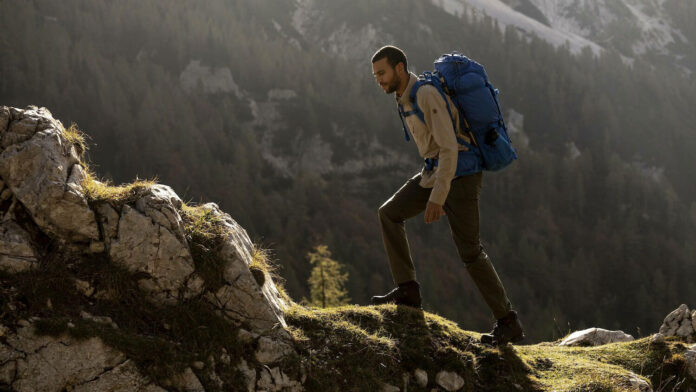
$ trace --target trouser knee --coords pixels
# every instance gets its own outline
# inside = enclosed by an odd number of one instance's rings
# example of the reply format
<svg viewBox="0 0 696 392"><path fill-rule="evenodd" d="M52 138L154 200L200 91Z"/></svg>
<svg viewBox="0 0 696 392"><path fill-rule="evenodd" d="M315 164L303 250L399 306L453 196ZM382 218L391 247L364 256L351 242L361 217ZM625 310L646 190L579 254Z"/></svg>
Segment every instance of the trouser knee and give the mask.
<svg viewBox="0 0 696 392"><path fill-rule="evenodd" d="M470 265L480 261L485 261L488 257L481 245L477 245L479 246L464 248L459 250L461 261L466 265Z"/></svg>
<svg viewBox="0 0 696 392"><path fill-rule="evenodd" d="M380 206L378 210L378 216L381 222L382 221L391 221L395 222L398 220L394 218L394 212L392 211L393 209L389 202L386 202Z"/></svg>

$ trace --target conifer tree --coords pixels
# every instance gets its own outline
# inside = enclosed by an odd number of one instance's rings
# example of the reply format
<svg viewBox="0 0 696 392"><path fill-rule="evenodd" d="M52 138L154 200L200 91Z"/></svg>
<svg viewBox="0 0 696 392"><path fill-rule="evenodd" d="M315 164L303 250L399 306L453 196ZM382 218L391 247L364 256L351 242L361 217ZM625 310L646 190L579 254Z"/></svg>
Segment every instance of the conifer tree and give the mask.
<svg viewBox="0 0 696 392"><path fill-rule="evenodd" d="M310 287L310 305L324 308L327 307L338 306L346 304L350 301L345 288L345 284L348 278L348 273L343 271L343 267L338 261L331 259L331 254L326 245L316 245L313 250L307 254L310 262L313 266L308 282Z"/></svg>

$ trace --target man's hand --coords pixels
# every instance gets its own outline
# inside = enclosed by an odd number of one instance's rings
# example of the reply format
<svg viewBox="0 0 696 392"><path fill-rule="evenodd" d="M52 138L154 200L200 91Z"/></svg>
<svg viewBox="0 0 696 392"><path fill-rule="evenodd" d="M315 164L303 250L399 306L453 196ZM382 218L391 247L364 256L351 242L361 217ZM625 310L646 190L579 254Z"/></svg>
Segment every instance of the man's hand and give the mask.
<svg viewBox="0 0 696 392"><path fill-rule="evenodd" d="M442 215L445 215L445 212L441 205L435 203L428 200L424 216L426 224L432 223L440 219Z"/></svg>

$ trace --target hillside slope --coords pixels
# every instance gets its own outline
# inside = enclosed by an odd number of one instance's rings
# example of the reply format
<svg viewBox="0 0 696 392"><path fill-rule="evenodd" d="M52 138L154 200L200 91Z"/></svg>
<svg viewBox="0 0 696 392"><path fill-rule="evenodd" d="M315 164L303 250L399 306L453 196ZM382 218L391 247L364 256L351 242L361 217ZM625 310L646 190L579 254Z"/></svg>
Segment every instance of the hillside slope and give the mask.
<svg viewBox="0 0 696 392"><path fill-rule="evenodd" d="M29 107L25 110L0 106L0 199L0 390L9 392L66 391L322 391L633 391L692 390L696 373L696 346L687 347L685 339L674 337L653 337L592 347L562 347L553 342L522 346L491 347L480 344L480 333L462 330L456 323L429 312L401 306L348 306L322 310L299 305L285 294L263 253L250 242L245 230L213 203L196 206L183 203L170 187L141 180L116 187L97 180L84 158L85 136L73 127L67 129L44 108ZM668 327L684 324L688 339L693 339L692 314L684 305L667 318Z"/></svg>
<svg viewBox="0 0 696 392"><path fill-rule="evenodd" d="M19 108L31 104L49 107L56 116L89 131L93 168L115 183L156 176L187 200L216 202L242 225L253 240L273 249L292 297L308 296L309 265L306 255L314 246L324 243L347 269L349 294L359 305L393 287L376 211L422 164L413 143L405 143L393 102L374 82L368 58L382 44L393 43L406 49L412 71L431 69L434 57L458 49L483 64L497 89L520 159L502 172L484 174L481 203L481 238L514 304L525 321L532 341L555 340L570 330L602 325L639 335L650 330L684 298L696 298L696 288L690 277L696 275L696 192L695 131L696 80L637 59L633 67L626 66L618 53L606 50L600 58L584 52L577 55L509 28L502 32L494 18L457 17L436 6L418 0L341 0L323 1L243 0L180 1L0 0L0 52L13 54L0 57L0 101ZM490 328L491 315L459 259L445 218L427 226L420 215L406 223L426 307L472 329ZM680 30L693 23L686 8Z"/></svg>

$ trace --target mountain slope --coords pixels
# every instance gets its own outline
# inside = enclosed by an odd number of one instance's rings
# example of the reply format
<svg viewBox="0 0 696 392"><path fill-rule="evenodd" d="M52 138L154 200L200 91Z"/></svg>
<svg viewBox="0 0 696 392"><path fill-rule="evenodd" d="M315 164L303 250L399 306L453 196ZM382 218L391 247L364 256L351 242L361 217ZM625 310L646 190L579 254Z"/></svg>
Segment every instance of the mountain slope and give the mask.
<svg viewBox="0 0 696 392"><path fill-rule="evenodd" d="M510 26L527 35L535 35L557 47L563 45L567 42L571 51L578 54L585 46L597 55L604 50L615 51L623 55L625 60L641 58L658 65L681 66L692 72L691 61L695 55L693 37L689 28L681 25L679 13L675 13L676 1L619 0L621 1L589 0L578 1L574 0L553 1L541 0L498 0L490 1L468 0L434 0L433 3L454 14L471 14L476 17L489 16L498 22L502 28Z"/></svg>
<svg viewBox="0 0 696 392"><path fill-rule="evenodd" d="M455 323L430 312L403 306L345 306L326 310L298 305L279 286L265 253L252 244L244 228L214 203L195 206L183 203L169 186L140 180L117 187L100 181L85 160L86 136L73 127L66 128L45 108L19 108L0 106L0 250L0 390L9 392L172 391L286 391L451 391L648 391L673 387L692 388L696 346L686 347L683 338L659 335L630 342L605 344L594 347L561 347L553 343L524 346L489 347L480 343L481 333L464 331ZM661 331L670 336L684 325L683 337L692 338L695 319L685 304L668 316Z"/></svg>
<svg viewBox="0 0 696 392"><path fill-rule="evenodd" d="M356 303L366 303L371 295L391 290L392 282L378 227L376 209L422 165L413 144L404 142L392 98L383 94L372 78L369 57L381 44L394 43L406 49L411 70L431 70L434 57L457 48L483 64L499 91L520 159L505 172L485 174L481 205L482 239L533 341L556 339L570 330L596 325L633 332L650 329L683 298L696 297L696 290L689 277L696 274L695 247L696 198L694 138L696 80L636 59L633 68L624 65L619 55L606 49L600 57L553 47L545 41L496 28L492 19L459 18L427 3L395 1L304 1L295 3L274 0L189 2L135 1L96 3L84 0L26 2L9 0L0 2L0 50L13 56L0 56L0 97L6 105L22 106L33 103L50 107L55 115L88 131L92 140L89 157L101 165L96 169L117 184L137 177L156 178L171 185L186 200L215 200L244 226L254 240L275 249L289 293L296 298L309 295L306 280L311 269L305 255L317 244L325 244L350 273L348 288ZM411 247L423 289L425 306L473 330L490 328L491 316L459 260L445 219L428 226L418 216L407 224ZM640 309L625 304L641 302Z"/></svg>

